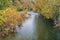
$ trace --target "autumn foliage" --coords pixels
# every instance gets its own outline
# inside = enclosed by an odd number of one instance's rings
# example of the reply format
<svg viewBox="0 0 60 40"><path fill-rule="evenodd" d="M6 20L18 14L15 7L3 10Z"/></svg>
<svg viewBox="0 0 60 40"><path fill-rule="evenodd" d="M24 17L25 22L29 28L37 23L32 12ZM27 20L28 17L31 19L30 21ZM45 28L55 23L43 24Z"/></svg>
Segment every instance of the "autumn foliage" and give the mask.
<svg viewBox="0 0 60 40"><path fill-rule="evenodd" d="M2 35L7 34L10 32L15 32L16 25L18 25L20 28L20 26L25 18L26 18L27 12L27 10L19 12L15 10L17 9L12 8L8 8L4 10L1 10L0 12L0 16L1 14L0 19L0 32L1 30L0 34L4 34Z"/></svg>
<svg viewBox="0 0 60 40"><path fill-rule="evenodd" d="M16 26L16 24L19 28L23 22L27 17L28 19L27 10L31 5L30 6L31 2L27 0L0 0L0 37L2 34L2 36L10 34L8 33L11 32L15 32Z"/></svg>
<svg viewBox="0 0 60 40"><path fill-rule="evenodd" d="M24 20L28 17L27 13L27 9L28 10L32 8L34 9L32 10L39 13L43 16L45 17L43 18L50 19L54 19L54 21L57 17L55 16L59 16L56 14L60 14L60 0L0 0L0 35L1 33L4 37L4 35L9 33L10 32L15 32L16 26L16 25L20 27Z"/></svg>
<svg viewBox="0 0 60 40"><path fill-rule="evenodd" d="M38 12L46 18L49 19L54 17L55 15L56 17L55 13L57 14L59 13L56 13L55 10L60 8L60 7L58 8L56 7L60 6L60 0L35 0L34 3L33 11L34 10L36 12Z"/></svg>

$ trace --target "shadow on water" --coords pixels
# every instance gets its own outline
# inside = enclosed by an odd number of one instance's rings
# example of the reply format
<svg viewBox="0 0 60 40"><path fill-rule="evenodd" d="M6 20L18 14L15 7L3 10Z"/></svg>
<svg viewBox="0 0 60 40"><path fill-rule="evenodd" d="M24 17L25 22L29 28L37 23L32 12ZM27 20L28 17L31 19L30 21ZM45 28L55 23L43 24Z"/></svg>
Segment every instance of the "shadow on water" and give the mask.
<svg viewBox="0 0 60 40"><path fill-rule="evenodd" d="M38 23L36 26L37 31L36 29L37 35L38 35L37 40L56 40L56 33L55 29L54 29L52 24L51 23L50 24L48 20L47 22L45 18L44 20L44 18L40 16L39 19L38 18L36 23ZM36 19L35 18L35 20L36 20Z"/></svg>
<svg viewBox="0 0 60 40"><path fill-rule="evenodd" d="M5 38L0 38L0 40L60 40L60 30L54 29L52 24L41 16L41 15L38 14L33 12L30 12L31 14L30 18L23 22L22 27L20 30L17 26L16 31L18 32L16 34L12 34Z"/></svg>

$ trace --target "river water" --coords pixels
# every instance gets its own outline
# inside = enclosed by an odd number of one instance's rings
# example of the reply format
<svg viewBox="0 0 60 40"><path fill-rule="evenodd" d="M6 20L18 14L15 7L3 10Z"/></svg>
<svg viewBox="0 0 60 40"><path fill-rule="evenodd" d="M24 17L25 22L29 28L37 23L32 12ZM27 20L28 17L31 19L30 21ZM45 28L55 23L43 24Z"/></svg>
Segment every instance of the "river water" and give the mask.
<svg viewBox="0 0 60 40"><path fill-rule="evenodd" d="M31 15L28 19L24 21L21 28L18 28L16 25L16 29L17 33L13 34L11 34L7 37L3 38L0 38L0 40L60 40L60 30L53 28L53 25L50 23L40 15L38 13L30 12L28 12L32 14Z"/></svg>

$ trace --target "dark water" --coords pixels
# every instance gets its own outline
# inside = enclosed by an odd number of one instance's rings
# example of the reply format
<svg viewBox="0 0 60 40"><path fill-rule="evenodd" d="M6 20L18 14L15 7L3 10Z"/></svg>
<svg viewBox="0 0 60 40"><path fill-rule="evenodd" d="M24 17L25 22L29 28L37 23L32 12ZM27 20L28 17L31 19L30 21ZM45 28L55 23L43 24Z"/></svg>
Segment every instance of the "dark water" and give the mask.
<svg viewBox="0 0 60 40"><path fill-rule="evenodd" d="M52 24L47 21L45 20L47 19L45 19L40 15L36 13L32 12L31 11L31 15L30 18L23 22L22 27L21 29L17 27L16 29L17 33L9 35L9 36L4 38L0 38L0 40L60 40L60 30L54 29L52 25L50 25Z"/></svg>

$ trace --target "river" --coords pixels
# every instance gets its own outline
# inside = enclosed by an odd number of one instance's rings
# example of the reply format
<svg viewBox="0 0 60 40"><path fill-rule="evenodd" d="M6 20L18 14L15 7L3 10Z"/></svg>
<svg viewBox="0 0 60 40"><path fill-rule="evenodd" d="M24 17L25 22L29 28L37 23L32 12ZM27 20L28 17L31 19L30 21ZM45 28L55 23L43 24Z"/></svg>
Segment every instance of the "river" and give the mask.
<svg viewBox="0 0 60 40"><path fill-rule="evenodd" d="M60 30L53 28L53 25L50 23L40 15L39 14L34 12L30 12L31 14L31 15L28 19L24 21L21 28L18 28L16 25L16 29L17 33L13 34L11 34L7 37L3 38L0 38L0 40L60 40Z"/></svg>

